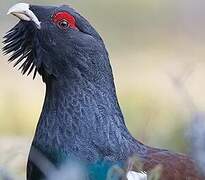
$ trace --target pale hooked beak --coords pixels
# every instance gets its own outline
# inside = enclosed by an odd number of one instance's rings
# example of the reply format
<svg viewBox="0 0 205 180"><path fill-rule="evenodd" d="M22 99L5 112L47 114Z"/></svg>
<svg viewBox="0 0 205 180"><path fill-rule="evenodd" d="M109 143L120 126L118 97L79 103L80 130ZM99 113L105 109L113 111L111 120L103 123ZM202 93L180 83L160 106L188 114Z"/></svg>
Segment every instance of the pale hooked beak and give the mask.
<svg viewBox="0 0 205 180"><path fill-rule="evenodd" d="M10 14L11 14L17 17L22 20L29 21L30 21L34 22L38 29L42 28L41 27L41 23L36 16L29 8L29 4L25 3L19 3L11 7L8 11L7 15Z"/></svg>

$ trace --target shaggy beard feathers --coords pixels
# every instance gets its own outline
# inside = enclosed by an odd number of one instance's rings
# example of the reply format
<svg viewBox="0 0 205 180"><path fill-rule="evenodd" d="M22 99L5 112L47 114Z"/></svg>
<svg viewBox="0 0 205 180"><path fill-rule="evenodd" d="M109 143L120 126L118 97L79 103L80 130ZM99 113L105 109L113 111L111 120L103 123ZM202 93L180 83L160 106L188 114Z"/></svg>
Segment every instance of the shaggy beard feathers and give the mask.
<svg viewBox="0 0 205 180"><path fill-rule="evenodd" d="M5 40L2 42L6 45L3 48L4 54L11 54L11 56L8 61L11 62L15 62L13 66L15 67L20 64L19 70L21 70L22 74L25 74L30 75L33 71L34 69L33 79L35 79L38 69L39 71L40 66L38 62L37 61L36 55L34 50L34 39L33 39L35 31L34 30L29 22L20 21L18 24L9 31L7 33L4 37ZM38 46L37 42L35 42L36 46Z"/></svg>

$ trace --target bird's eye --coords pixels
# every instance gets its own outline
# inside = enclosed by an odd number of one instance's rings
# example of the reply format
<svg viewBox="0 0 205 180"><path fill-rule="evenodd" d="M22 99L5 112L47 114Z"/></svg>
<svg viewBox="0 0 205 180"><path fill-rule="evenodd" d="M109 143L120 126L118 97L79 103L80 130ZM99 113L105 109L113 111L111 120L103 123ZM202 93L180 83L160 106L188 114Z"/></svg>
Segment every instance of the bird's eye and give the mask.
<svg viewBox="0 0 205 180"><path fill-rule="evenodd" d="M54 24L55 23L59 28L60 26L60 28L65 30L65 29L69 28L73 29L78 30L74 16L73 17L70 13L63 11L62 12L58 12L52 16L52 20Z"/></svg>
<svg viewBox="0 0 205 180"><path fill-rule="evenodd" d="M58 22L59 27L62 27L60 28L65 29L69 27L69 22L66 20L60 20L62 21Z"/></svg>

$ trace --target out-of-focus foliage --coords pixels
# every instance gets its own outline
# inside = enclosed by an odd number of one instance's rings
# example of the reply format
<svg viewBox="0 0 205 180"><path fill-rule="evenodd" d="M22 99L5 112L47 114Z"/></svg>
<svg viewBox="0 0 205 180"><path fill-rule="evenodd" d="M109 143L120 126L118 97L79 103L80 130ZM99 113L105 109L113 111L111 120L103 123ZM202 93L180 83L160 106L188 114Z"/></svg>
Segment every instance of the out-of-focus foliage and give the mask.
<svg viewBox="0 0 205 180"><path fill-rule="evenodd" d="M193 120L191 124L191 128L190 129L189 134L191 149L191 153L193 157L196 161L201 173L205 176L205 140L204 142L205 136L205 116L204 112L198 112L193 115Z"/></svg>

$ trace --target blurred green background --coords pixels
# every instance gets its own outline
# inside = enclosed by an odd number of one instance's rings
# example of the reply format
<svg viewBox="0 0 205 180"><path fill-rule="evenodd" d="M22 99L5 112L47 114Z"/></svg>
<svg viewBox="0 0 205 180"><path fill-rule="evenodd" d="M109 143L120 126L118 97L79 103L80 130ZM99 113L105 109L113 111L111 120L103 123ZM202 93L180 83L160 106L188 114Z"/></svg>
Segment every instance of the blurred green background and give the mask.
<svg viewBox="0 0 205 180"><path fill-rule="evenodd" d="M187 144L185 133L191 119L191 114L190 103L187 98L187 92L195 105L200 110L205 109L205 66L204 62L205 52L205 4L204 0L106 0L102 1L90 0L66 0L62 1L58 0L34 0L25 2L36 4L68 4L76 9L89 20L102 36L105 42L109 52L114 74L119 100L129 129L135 137L147 144L154 146L166 148L176 151L183 152L188 152ZM29 143L34 133L41 109L43 101L45 89L40 77L35 80L30 77L23 76L7 62L8 56L3 56L1 52L0 59L0 144L3 148L0 153L6 152L8 155L8 150L21 146L22 152L21 158L26 159L24 152L28 151ZM1 38L17 21L16 17L6 16L7 9L14 4L23 1L8 0L6 1L0 1L0 34ZM6 156L0 162L2 165L7 163ZM184 85L185 93L179 86ZM177 85L178 80L181 84Z"/></svg>

